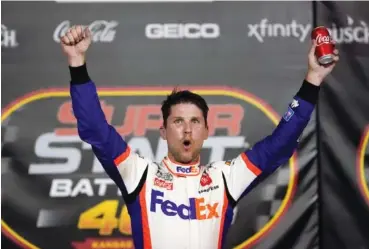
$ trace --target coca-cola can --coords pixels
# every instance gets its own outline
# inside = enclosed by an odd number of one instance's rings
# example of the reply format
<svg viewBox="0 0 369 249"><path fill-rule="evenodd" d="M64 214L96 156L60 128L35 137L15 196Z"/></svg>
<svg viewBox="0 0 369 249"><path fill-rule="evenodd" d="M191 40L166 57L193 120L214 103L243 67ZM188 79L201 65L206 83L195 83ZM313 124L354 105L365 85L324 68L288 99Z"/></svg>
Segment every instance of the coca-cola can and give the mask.
<svg viewBox="0 0 369 249"><path fill-rule="evenodd" d="M332 42L331 36L330 35L328 29L323 26L319 26L319 27L314 28L311 33L311 38L316 40L317 44L316 43L315 55L319 63L324 65L327 64L332 63L334 58L334 45Z"/></svg>

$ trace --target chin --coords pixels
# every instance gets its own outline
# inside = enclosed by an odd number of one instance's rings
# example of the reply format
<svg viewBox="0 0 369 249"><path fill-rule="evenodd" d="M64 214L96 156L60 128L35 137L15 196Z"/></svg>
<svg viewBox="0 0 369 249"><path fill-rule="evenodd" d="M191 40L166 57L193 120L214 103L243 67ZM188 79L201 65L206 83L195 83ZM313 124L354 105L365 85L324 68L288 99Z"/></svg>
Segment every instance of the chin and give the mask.
<svg viewBox="0 0 369 249"><path fill-rule="evenodd" d="M185 164L189 164L194 160L192 158L184 157L185 158L181 158L179 161L179 163Z"/></svg>
<svg viewBox="0 0 369 249"><path fill-rule="evenodd" d="M198 156L196 154L196 156L191 153L191 155L186 155L181 157L181 163L185 164L189 164L195 161L196 160Z"/></svg>

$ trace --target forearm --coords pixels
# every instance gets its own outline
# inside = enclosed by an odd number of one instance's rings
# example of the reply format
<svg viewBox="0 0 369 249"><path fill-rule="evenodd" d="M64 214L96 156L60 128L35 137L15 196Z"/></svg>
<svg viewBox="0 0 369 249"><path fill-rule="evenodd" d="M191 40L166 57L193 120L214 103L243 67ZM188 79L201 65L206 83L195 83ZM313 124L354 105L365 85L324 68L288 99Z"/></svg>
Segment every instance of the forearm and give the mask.
<svg viewBox="0 0 369 249"><path fill-rule="evenodd" d="M72 102L72 106L74 114L77 120L78 131L81 139L91 144L97 144L107 140L109 133L109 128L100 104L100 102L95 84L90 78L88 74L86 64L76 67L69 66L71 81L70 91Z"/></svg>
<svg viewBox="0 0 369 249"><path fill-rule="evenodd" d="M271 135L256 143L251 150L245 152L251 162L253 162L263 172L272 172L279 166L287 162L294 152L298 145L298 140L310 120L312 112L313 112L318 99L320 87L310 83L305 80L295 96L286 113L284 114L279 123Z"/></svg>
<svg viewBox="0 0 369 249"><path fill-rule="evenodd" d="M71 95L73 112L77 120L78 133L81 139L92 146L95 154L99 159L104 168L108 171L114 163L114 160L127 150L127 144L117 132L112 125L108 124L100 104L100 102L95 84L90 78L88 74L86 64L78 67L69 67L71 78L71 86L70 91Z"/></svg>

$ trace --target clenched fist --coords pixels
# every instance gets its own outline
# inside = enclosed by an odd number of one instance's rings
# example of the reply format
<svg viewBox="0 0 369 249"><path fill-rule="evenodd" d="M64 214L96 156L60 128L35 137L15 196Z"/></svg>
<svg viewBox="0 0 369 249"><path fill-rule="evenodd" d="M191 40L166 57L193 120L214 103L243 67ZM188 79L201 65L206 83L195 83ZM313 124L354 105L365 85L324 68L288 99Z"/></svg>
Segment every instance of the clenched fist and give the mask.
<svg viewBox="0 0 369 249"><path fill-rule="evenodd" d="M91 33L87 26L85 29L82 25L78 25L72 27L67 31L65 35L60 38L63 51L67 56L70 66L75 67L83 65L85 62L85 54L87 50L91 43L92 38L91 37Z"/></svg>

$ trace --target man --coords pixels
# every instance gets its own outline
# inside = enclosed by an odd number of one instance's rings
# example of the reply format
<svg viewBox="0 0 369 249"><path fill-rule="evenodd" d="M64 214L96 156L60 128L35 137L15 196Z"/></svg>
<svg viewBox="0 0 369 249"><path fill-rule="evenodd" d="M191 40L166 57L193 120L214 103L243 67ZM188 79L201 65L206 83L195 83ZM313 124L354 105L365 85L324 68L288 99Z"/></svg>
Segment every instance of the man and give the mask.
<svg viewBox="0 0 369 249"><path fill-rule="evenodd" d="M319 89L323 80L332 70L339 59L336 55L334 64L324 67L319 65L314 55L315 43L311 47L308 57L308 70L302 85L279 124L271 135L256 143L253 148L228 161L222 161L201 165L199 156L204 141L208 136L208 125L207 120L208 106L202 97L188 91L173 92L162 104L163 125L159 132L168 145L168 155L160 162L154 162L131 151L127 144L111 125L107 123L101 108L95 85L88 75L85 59L85 54L91 42L91 32L81 26L74 26L61 38L63 51L67 55L71 77L71 86L70 90L74 114L78 122L78 130L80 138L91 145L95 154L108 174L120 189L130 214L135 248L176 249L184 248L195 249L221 248L233 215L233 209L240 198L251 190L256 184L276 170L278 166L287 162L298 146L298 139L307 125L318 98Z"/></svg>

